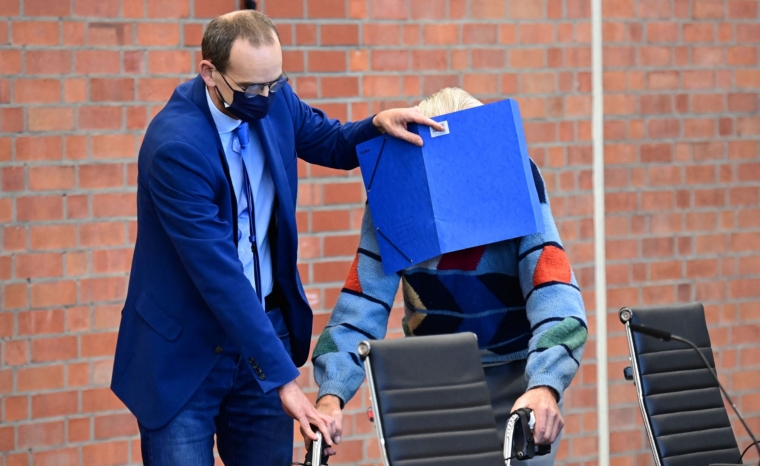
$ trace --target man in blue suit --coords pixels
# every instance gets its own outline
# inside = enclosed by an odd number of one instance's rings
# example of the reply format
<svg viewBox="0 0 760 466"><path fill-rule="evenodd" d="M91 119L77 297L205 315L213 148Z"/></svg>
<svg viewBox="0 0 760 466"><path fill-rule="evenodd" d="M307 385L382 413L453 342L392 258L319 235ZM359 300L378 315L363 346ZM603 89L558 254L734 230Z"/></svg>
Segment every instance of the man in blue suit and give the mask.
<svg viewBox="0 0 760 466"><path fill-rule="evenodd" d="M421 138L405 130L412 121L443 129L413 109L389 109L361 122L341 124L299 100L287 83L277 31L268 17L254 11L238 11L213 20L204 34L199 76L177 88L164 109L151 122L140 150L138 166L138 231L128 293L122 314L111 388L137 417L141 435L143 460L146 465L213 465L214 435L221 458L226 464L283 466L291 462L294 417L307 438L317 438L309 425L314 424L332 444L329 434L334 421L313 407L295 381L311 347L312 315L298 274L295 211L297 188L297 158L333 168L352 169L358 165L354 146L383 132L421 144Z"/></svg>

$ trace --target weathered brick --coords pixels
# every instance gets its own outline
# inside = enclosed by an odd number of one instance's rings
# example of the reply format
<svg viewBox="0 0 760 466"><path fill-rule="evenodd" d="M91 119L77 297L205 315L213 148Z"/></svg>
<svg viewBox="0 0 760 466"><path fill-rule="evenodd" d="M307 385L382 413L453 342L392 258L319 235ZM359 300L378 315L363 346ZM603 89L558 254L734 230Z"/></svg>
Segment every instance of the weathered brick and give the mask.
<svg viewBox="0 0 760 466"><path fill-rule="evenodd" d="M179 25L175 23L163 23L139 22L137 25L137 45L148 46L174 46L179 45L180 37L180 32Z"/></svg>
<svg viewBox="0 0 760 466"><path fill-rule="evenodd" d="M22 368L17 371L17 387L19 391L49 390L63 387L63 366L59 365L48 366L28 368ZM30 432L37 432L31 426L30 427ZM43 431L47 429L42 428ZM32 439L30 442L34 442Z"/></svg>
<svg viewBox="0 0 760 466"><path fill-rule="evenodd" d="M38 167L32 167L29 172L29 188L34 191L51 191L68 190L74 187L74 167L68 166L42 166Z"/></svg>
<svg viewBox="0 0 760 466"><path fill-rule="evenodd" d="M74 112L72 108L62 107L32 107L27 109L27 127L30 132L61 131L67 131L74 128Z"/></svg>
<svg viewBox="0 0 760 466"><path fill-rule="evenodd" d="M37 45L44 46L57 45L59 42L59 27L56 21L15 21L13 25L12 42L15 45Z"/></svg>

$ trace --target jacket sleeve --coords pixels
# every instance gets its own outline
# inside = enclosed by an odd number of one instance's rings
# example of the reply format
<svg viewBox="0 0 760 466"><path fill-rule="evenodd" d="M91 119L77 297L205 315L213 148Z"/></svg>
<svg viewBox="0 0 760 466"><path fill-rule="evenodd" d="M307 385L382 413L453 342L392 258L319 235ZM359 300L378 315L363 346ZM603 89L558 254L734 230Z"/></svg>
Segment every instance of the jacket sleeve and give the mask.
<svg viewBox="0 0 760 466"><path fill-rule="evenodd" d="M358 159L355 151L356 145L372 138L381 135L372 124L372 116L358 122L341 124L338 120L328 118L324 112L310 106L299 99L290 86L286 85L282 90L291 112L295 132L296 150L298 157L310 163L338 169L352 169L358 167Z"/></svg>
<svg viewBox="0 0 760 466"><path fill-rule="evenodd" d="M545 233L520 237L518 263L521 288L526 300L527 314L533 334L529 344L529 352L526 369L528 389L540 386L549 386L561 394L568 387L579 367L588 334L584 304L570 264L561 242L551 211L543 180L536 165L530 161L543 215Z"/></svg>
<svg viewBox="0 0 760 466"><path fill-rule="evenodd" d="M248 361L263 391L268 392L295 379L299 373L273 328L253 289L244 274L231 235L231 226L219 217L218 207L214 203L216 183L211 166L206 158L195 148L182 142L168 142L156 148L148 176L148 183L151 197L162 225L170 238L187 272L225 331Z"/></svg>
<svg viewBox="0 0 760 466"><path fill-rule="evenodd" d="M389 315L400 281L400 275L396 273L385 275L380 258L376 234L369 207L367 206L364 213L359 247L348 277L339 297L328 324L320 336L312 357L314 368L315 379L320 387L318 398L328 394L337 396L344 404L354 396L364 379L365 375L364 367L358 354L357 347L362 340L383 339L386 334Z"/></svg>

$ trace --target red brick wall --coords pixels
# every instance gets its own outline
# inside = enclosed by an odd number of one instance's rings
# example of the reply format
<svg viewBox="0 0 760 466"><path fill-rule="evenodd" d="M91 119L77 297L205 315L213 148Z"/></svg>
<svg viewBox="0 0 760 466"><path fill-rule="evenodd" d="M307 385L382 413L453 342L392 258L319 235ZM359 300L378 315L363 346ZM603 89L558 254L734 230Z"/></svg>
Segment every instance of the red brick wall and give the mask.
<svg viewBox="0 0 760 466"><path fill-rule="evenodd" d="M136 154L144 128L178 83L194 75L202 29L208 18L235 8L234 0L0 0L0 219L2 223L0 340L3 348L0 363L0 457L4 464L135 464L141 461L134 420L108 390L119 311L125 292L135 232L134 192ZM757 0L612 0L605 2L606 126L610 307L698 299L706 301L722 374L759 430L760 384L751 347L758 338L760 279L760 151ZM359 119L389 106L410 105L445 85L459 85L486 101L513 96L520 101L532 157L543 169L558 224L586 299L593 336L593 261L590 123L590 9L588 0L265 0L258 3L278 24L284 48L285 67L301 97L337 118ZM315 311L315 334L324 327L355 250L364 197L360 176L302 164L298 215L302 276ZM649 460L631 385L620 381L626 352L614 313L610 317L612 464L645 464ZM567 395L565 440L559 455L565 465L596 464L596 381L592 338L583 365ZM366 416L367 398L365 389L349 405L340 462L373 465L380 455ZM313 396L316 389L308 367L300 381ZM393 334L399 334L400 308L392 315Z"/></svg>
<svg viewBox="0 0 760 466"><path fill-rule="evenodd" d="M760 25L757 0L611 0L604 3L604 57L608 299L611 310L626 305L649 305L698 300L704 302L719 373L755 432L760 431L760 358L760 161L760 114L758 110ZM609 325L611 451L616 464L647 464L651 462L632 385L622 380L622 368L627 365L628 349L616 314L610 314ZM733 427L742 448L751 442L738 421ZM641 452L634 462L632 452Z"/></svg>

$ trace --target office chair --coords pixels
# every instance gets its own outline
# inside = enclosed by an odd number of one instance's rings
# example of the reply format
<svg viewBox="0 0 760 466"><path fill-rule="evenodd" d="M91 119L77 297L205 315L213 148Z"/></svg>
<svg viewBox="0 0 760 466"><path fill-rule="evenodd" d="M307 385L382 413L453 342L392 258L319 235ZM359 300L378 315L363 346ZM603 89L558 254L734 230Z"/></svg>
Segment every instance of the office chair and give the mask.
<svg viewBox="0 0 760 466"><path fill-rule="evenodd" d="M702 303L651 308L622 308L619 313L620 320L625 325L630 353L631 367L625 368L625 379L634 381L646 430L656 466L707 466L718 463L741 464L740 453L718 385L694 349L677 341L663 341L632 331L630 324L641 325L674 333L693 342L702 352L713 368L715 364Z"/></svg>
<svg viewBox="0 0 760 466"><path fill-rule="evenodd" d="M471 333L454 334L385 340L361 341L358 349L365 366L370 392L375 425L384 464L388 466L502 466L511 464L504 456L526 459L549 452L549 447L535 447L529 428L525 428L530 411L515 413L510 418L505 435L504 448L498 434L475 335Z"/></svg>

